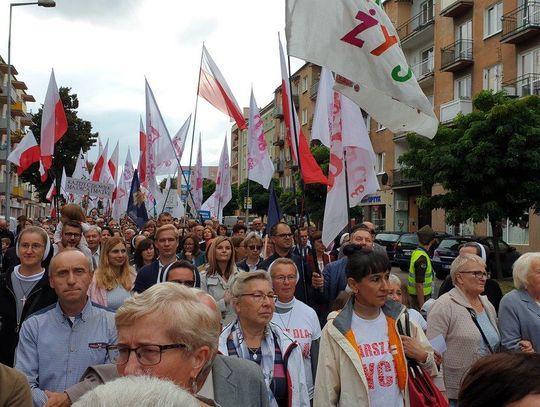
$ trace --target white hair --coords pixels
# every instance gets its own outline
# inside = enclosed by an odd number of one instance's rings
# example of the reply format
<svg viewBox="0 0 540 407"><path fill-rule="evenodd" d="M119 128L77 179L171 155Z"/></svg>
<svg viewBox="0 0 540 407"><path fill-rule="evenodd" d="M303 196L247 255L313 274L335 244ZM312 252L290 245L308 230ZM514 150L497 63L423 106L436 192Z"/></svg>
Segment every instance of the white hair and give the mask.
<svg viewBox="0 0 540 407"><path fill-rule="evenodd" d="M536 259L540 260L540 252L530 252L522 255L515 261L512 268L513 270L513 279L514 285L516 289L528 289L528 284L527 278L532 266L532 262Z"/></svg>
<svg viewBox="0 0 540 407"><path fill-rule="evenodd" d="M450 272L450 276L453 284L456 285L456 275L462 270L466 263L470 262L474 262L479 264L486 268L486 263L481 257L474 254L465 253L457 256L454 260L451 265Z"/></svg>
<svg viewBox="0 0 540 407"><path fill-rule="evenodd" d="M125 376L98 386L87 393L72 406L77 407L118 407L129 406L152 407L167 407L171 406L194 407L199 406L197 399L184 390L169 381L149 376Z"/></svg>
<svg viewBox="0 0 540 407"><path fill-rule="evenodd" d="M399 287L402 285L401 280L398 276L394 274L390 274L389 277L389 283L394 284L395 284Z"/></svg>

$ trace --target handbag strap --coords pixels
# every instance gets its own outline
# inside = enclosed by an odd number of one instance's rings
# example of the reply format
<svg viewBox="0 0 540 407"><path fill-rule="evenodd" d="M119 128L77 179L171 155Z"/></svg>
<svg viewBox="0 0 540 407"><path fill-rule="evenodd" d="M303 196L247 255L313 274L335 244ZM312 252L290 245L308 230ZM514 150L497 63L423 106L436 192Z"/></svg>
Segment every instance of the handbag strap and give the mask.
<svg viewBox="0 0 540 407"><path fill-rule="evenodd" d="M407 309L406 308L404 312L405 318L405 330L403 327L401 322L401 318L397 320L397 324L398 332L399 334L411 337L410 320L409 314ZM413 358L406 357L408 364L408 366L413 368L418 365L417 364L416 360L412 359Z"/></svg>
<svg viewBox="0 0 540 407"><path fill-rule="evenodd" d="M493 354L494 352L481 327L477 319L477 316L475 310L471 308L466 308L469 312L474 323L480 332L482 338L490 353Z"/></svg>

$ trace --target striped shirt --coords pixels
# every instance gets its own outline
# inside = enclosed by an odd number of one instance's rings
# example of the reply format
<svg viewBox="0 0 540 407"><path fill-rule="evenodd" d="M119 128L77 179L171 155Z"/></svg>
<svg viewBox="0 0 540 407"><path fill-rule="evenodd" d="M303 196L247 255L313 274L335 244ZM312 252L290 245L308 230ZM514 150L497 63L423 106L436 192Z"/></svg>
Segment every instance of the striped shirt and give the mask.
<svg viewBox="0 0 540 407"><path fill-rule="evenodd" d="M47 401L47 397L44 391L62 392L76 383L88 367L92 365L107 363L105 345L116 343L117 337L113 313L88 301L80 314L71 318L64 315L58 303L52 305L32 315L23 323L16 355L15 367L26 375L31 388L34 406L43 406Z"/></svg>

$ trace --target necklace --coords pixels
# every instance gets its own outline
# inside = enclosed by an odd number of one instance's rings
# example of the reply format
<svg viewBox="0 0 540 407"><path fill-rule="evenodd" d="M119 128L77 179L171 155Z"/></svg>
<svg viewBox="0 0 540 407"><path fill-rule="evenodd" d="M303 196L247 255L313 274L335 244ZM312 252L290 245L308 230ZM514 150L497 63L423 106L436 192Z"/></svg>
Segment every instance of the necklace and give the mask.
<svg viewBox="0 0 540 407"><path fill-rule="evenodd" d="M22 307L23 309L27 300L27 294L32 290L35 285L35 281L27 290L24 290L23 286L20 279L17 276L16 278L23 294L22 298L20 300L22 303Z"/></svg>
<svg viewBox="0 0 540 407"><path fill-rule="evenodd" d="M288 318L287 323L286 325L281 315L281 313L277 313L282 324L283 329L288 332L289 332L289 327L293 312L294 312L294 307L288 311L289 315Z"/></svg>
<svg viewBox="0 0 540 407"><path fill-rule="evenodd" d="M255 361L257 361L258 357L258 353L260 352L261 348L262 347L258 347L254 348L247 347L249 352L250 352L251 358Z"/></svg>

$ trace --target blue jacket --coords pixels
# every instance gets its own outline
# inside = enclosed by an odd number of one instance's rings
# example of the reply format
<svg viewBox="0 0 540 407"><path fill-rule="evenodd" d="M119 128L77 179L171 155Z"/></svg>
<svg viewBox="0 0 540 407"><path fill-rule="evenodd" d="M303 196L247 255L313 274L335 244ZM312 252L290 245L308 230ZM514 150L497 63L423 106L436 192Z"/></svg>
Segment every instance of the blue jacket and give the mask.
<svg viewBox="0 0 540 407"><path fill-rule="evenodd" d="M526 290L521 289L519 290L514 290L504 296L500 303L498 316L501 336L501 344L503 348L510 350L519 350L519 341L523 340L527 340L531 342L533 347L536 352L540 352L540 307Z"/></svg>
<svg viewBox="0 0 540 407"><path fill-rule="evenodd" d="M156 260L151 263L143 267L139 270L135 281L133 290L138 293L141 293L155 284L156 284L158 278L159 272L159 260Z"/></svg>
<svg viewBox="0 0 540 407"><path fill-rule="evenodd" d="M347 286L347 278L346 274L347 256L341 259L330 263L325 266L323 270L324 284L325 297L326 301L330 304L335 300L339 293L341 291L345 290Z"/></svg>

